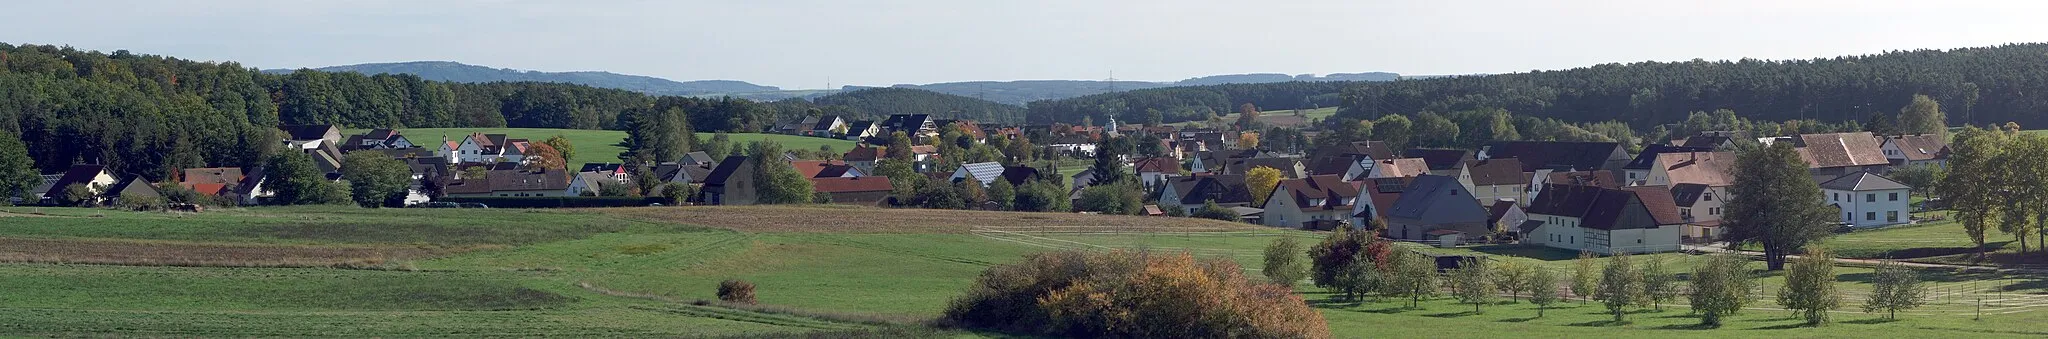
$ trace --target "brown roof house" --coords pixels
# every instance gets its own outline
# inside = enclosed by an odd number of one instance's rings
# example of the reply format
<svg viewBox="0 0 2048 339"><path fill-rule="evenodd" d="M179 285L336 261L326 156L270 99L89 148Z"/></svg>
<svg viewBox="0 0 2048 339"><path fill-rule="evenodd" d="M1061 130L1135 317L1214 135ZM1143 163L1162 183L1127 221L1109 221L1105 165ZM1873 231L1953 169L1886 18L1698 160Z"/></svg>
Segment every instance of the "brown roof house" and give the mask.
<svg viewBox="0 0 2048 339"><path fill-rule="evenodd" d="M707 205L751 205L758 200L752 170L754 158L746 156L729 156L722 160L718 164L708 175L700 191L699 203Z"/></svg>
<svg viewBox="0 0 2048 339"><path fill-rule="evenodd" d="M1307 163L1310 174L1318 175L1329 174L1344 174L1344 178L1356 178L1372 170L1377 160L1399 158L1394 149L1380 141L1359 141L1346 144L1327 146L1319 148L1313 152Z"/></svg>
<svg viewBox="0 0 2048 339"><path fill-rule="evenodd" d="M1394 159L1381 159L1372 161L1373 166L1362 169L1363 176L1347 177L1352 180L1358 180L1378 178L1413 177L1431 173L1425 159L1417 158L1396 158Z"/></svg>
<svg viewBox="0 0 2048 339"><path fill-rule="evenodd" d="M1415 178L1384 214L1388 224L1387 236L1398 239L1411 240L1438 240L1455 243L1488 235L1493 231L1487 223L1488 213L1455 178L1446 176L1424 175Z"/></svg>
<svg viewBox="0 0 2048 339"><path fill-rule="evenodd" d="M1521 165L1517 158L1507 158L1505 159L1469 160L1459 166L1457 179L1466 189L1472 192L1473 197L1478 203L1490 205L1497 201L1519 202L1524 200L1530 180L1529 174L1520 171Z"/></svg>
<svg viewBox="0 0 2048 339"><path fill-rule="evenodd" d="M1809 171L1818 183L1856 172L1869 172L1878 171L1889 165L1890 161L1879 145L1879 140L1868 132L1847 133L1806 134L1790 139L1799 150L1802 159L1809 163Z"/></svg>
<svg viewBox="0 0 2048 339"><path fill-rule="evenodd" d="M1684 222L1669 190L1659 186L1645 186L1616 189L1598 187L1551 184L1527 209L1530 219L1542 223L1525 233L1523 242L1570 250L1587 251L1603 254L1671 252L1681 249L1681 232Z"/></svg>
<svg viewBox="0 0 2048 339"><path fill-rule="evenodd" d="M1880 144L1881 151L1885 154L1891 166L1923 166L1928 165L1944 167L1949 151L1946 139L1939 135L1918 134L1914 135L1884 136Z"/></svg>
<svg viewBox="0 0 2048 339"><path fill-rule="evenodd" d="M1359 188L1351 182L1346 182L1338 175L1314 175L1309 178L1281 180L1270 197L1265 200L1264 212L1262 220L1264 225L1270 226L1294 228L1317 222L1328 221L1348 221L1359 193Z"/></svg>
<svg viewBox="0 0 2048 339"><path fill-rule="evenodd" d="M893 187L890 178L878 176L866 176L862 177L826 177L810 178L815 192L830 194L832 204L872 206L877 206L887 201Z"/></svg>
<svg viewBox="0 0 2048 339"><path fill-rule="evenodd" d="M1384 212L1390 209L1394 202L1398 200L1407 187L1415 178L1385 178L1354 181L1360 184L1360 193L1351 213L1351 224L1361 227L1368 226L1373 221L1386 222Z"/></svg>
<svg viewBox="0 0 2048 339"><path fill-rule="evenodd" d="M1161 208L1179 208L1190 214L1204 206L1206 202L1212 200L1223 207L1248 207L1253 199L1242 175L1204 175L1202 176L1178 177L1171 178L1164 186L1158 201Z"/></svg>

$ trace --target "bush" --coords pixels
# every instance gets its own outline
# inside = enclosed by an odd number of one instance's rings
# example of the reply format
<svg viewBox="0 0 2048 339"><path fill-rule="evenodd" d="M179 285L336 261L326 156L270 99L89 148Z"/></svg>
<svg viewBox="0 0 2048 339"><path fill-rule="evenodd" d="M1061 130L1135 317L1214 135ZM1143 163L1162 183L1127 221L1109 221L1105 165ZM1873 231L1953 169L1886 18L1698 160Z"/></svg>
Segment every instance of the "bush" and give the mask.
<svg viewBox="0 0 2048 339"><path fill-rule="evenodd" d="M756 304L755 289L755 285L743 280L729 279L721 282L718 288L717 295L720 301L751 304Z"/></svg>
<svg viewBox="0 0 2048 339"><path fill-rule="evenodd" d="M1213 200L1208 200L1203 207L1195 211L1192 217L1227 221L1236 222L1241 221L1237 212L1229 208L1222 207Z"/></svg>
<svg viewBox="0 0 2048 339"><path fill-rule="evenodd" d="M1065 251L1034 254L1021 263L994 267L983 273L966 295L953 301L943 319L952 325L1025 334L1064 337L1254 337L1323 338L1331 336L1324 319L1289 289L1275 284L1252 283L1243 276L1241 267L1226 259L1197 260L1188 254L1161 255L1120 251L1105 253Z"/></svg>
<svg viewBox="0 0 2048 339"><path fill-rule="evenodd" d="M481 203L493 208L579 208L644 206L654 203L667 203L667 198L629 197L604 197L579 196L575 197L449 197L435 200L441 202L468 203Z"/></svg>
<svg viewBox="0 0 2048 339"><path fill-rule="evenodd" d="M134 197L125 197L118 200L117 207L121 209L135 211L157 211L162 210L166 207L164 199L153 196L136 196Z"/></svg>

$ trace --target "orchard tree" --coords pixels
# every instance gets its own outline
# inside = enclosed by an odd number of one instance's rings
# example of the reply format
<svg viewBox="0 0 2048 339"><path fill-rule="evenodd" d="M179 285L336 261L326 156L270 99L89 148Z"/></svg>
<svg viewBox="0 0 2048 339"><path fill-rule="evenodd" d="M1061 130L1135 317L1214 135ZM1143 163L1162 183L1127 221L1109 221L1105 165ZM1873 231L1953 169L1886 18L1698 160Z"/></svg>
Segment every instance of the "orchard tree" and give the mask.
<svg viewBox="0 0 2048 339"><path fill-rule="evenodd" d="M1731 245L1749 242L1760 243L1764 249L1767 266L1772 270L1782 269L1787 255L1832 234L1832 223L1836 218L1831 209L1823 204L1821 191L1809 173L1807 164L1790 143L1776 143L1771 146L1739 151L1735 172L1745 174L1736 178L1729 195L1743 198L1728 201L1723 223L1728 230L1724 238L1730 241Z"/></svg>
<svg viewBox="0 0 2048 339"><path fill-rule="evenodd" d="M1320 242L1309 249L1308 255L1310 259L1311 277L1315 286L1335 289L1339 288L1337 283L1340 275L1348 267L1353 265L1358 258L1357 254L1364 251L1368 241L1372 241L1367 233L1351 230L1347 227L1340 227L1324 237Z"/></svg>
<svg viewBox="0 0 2048 339"><path fill-rule="evenodd" d="M1643 298L1638 306L1650 306L1655 310L1661 312L1663 303L1674 299L1679 294L1676 277L1666 269L1662 259L1650 256L1640 269Z"/></svg>
<svg viewBox="0 0 2048 339"><path fill-rule="evenodd" d="M1589 302L1598 291L1600 287L1601 274L1595 261L1595 256L1590 252L1582 251L1574 262L1574 270L1570 287L1572 293L1581 298L1582 302Z"/></svg>
<svg viewBox="0 0 2048 339"><path fill-rule="evenodd" d="M1595 295L1612 314L1615 322L1625 321L1626 307L1640 303L1643 298L1643 288L1641 280L1641 276L1627 254L1617 254L1609 257L1607 264L1601 271L1598 290Z"/></svg>
<svg viewBox="0 0 2048 339"><path fill-rule="evenodd" d="M1863 308L1866 313L1884 311L1887 319L1896 320L1896 311L1907 310L1923 305L1926 297L1926 288L1921 285L1918 273L1894 261L1885 260L1876 268L1872 291Z"/></svg>
<svg viewBox="0 0 2048 339"><path fill-rule="evenodd" d="M1828 312L1840 306L1841 296L1836 284L1836 277L1834 273L1835 262L1825 251L1818 248L1811 248L1793 261L1785 274L1785 280L1777 295L1778 304L1789 310L1797 311L1806 321L1806 325L1820 325L1828 320Z"/></svg>
<svg viewBox="0 0 2048 339"><path fill-rule="evenodd" d="M1388 293L1393 296L1411 298L1409 308L1419 308L1420 300L1435 296L1439 291L1439 285L1435 261L1429 256L1406 250L1392 252L1389 258L1390 264L1387 276Z"/></svg>
<svg viewBox="0 0 2048 339"><path fill-rule="evenodd" d="M1533 268L1529 266L1511 261L1499 261L1490 263L1494 266L1491 273L1494 280L1494 286L1502 293L1509 294L1511 301L1517 301L1520 296L1528 287L1527 281Z"/></svg>
<svg viewBox="0 0 2048 339"><path fill-rule="evenodd" d="M1471 304L1474 308L1473 314L1482 313L1481 305L1492 303L1497 293L1494 283L1494 273L1481 261L1467 259L1460 262L1460 268L1452 271L1449 275L1453 293L1460 303Z"/></svg>
<svg viewBox="0 0 2048 339"><path fill-rule="evenodd" d="M1539 305L1539 311L1538 318L1542 317L1547 307L1562 300L1558 290L1560 281L1559 273L1548 269L1538 268L1530 271L1525 287L1529 292L1529 300L1532 304Z"/></svg>
<svg viewBox="0 0 2048 339"><path fill-rule="evenodd" d="M1300 254L1304 252L1299 242L1292 237L1281 237L1266 247L1264 254L1264 265L1262 271L1269 281L1291 288L1307 275L1307 269Z"/></svg>
<svg viewBox="0 0 2048 339"><path fill-rule="evenodd" d="M1734 314L1743 308L1751 299L1757 283L1748 266L1750 259L1732 254L1715 254L1706 256L1699 265L1695 266L1691 278L1691 288L1688 295L1691 308L1701 316L1701 324L1708 326L1720 326L1726 316Z"/></svg>

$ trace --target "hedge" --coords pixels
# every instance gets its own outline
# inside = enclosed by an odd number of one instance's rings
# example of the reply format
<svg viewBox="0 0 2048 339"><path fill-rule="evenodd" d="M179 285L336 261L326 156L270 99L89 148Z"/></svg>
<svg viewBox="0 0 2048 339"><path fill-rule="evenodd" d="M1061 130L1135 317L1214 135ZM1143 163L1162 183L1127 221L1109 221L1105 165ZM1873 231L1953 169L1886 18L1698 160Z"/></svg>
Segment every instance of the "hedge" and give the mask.
<svg viewBox="0 0 2048 339"><path fill-rule="evenodd" d="M469 203L481 203L493 208L566 208L647 206L656 203L667 204L667 200L660 197L594 197L573 196L569 197L445 197L435 201L440 202Z"/></svg>

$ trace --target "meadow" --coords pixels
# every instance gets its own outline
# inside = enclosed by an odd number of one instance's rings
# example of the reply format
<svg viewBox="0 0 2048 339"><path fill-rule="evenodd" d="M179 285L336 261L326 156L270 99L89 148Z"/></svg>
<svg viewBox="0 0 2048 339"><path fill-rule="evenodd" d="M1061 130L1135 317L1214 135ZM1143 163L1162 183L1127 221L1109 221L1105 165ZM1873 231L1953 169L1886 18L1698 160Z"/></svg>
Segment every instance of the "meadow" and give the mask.
<svg viewBox="0 0 2048 339"><path fill-rule="evenodd" d="M1326 107L1310 109L1262 111L1256 119L1269 126L1280 127L1301 127L1307 125L1311 120L1324 119L1335 115L1338 111L1339 107ZM1231 113L1222 116L1223 122L1234 122L1238 120L1239 113ZM1197 121L1174 123L1168 125L1183 127L1196 126L1203 122Z"/></svg>
<svg viewBox="0 0 2048 339"><path fill-rule="evenodd" d="M522 138L538 142L559 134L572 143L576 151L569 163L573 165L588 162L619 162L617 155L625 150L617 145L626 137L625 131L531 128L409 128L398 130L416 144L430 147L444 135L451 140L456 140L471 133L506 134L508 138ZM838 153L854 148L855 142L849 140L777 134L749 133L731 133L728 137L739 145L759 140L766 140L781 143L785 149L817 150L821 146L829 146ZM343 130L344 135L359 134L368 130L362 129ZM713 133L699 133L697 137L708 140Z"/></svg>
<svg viewBox="0 0 2048 339"><path fill-rule="evenodd" d="M142 213L84 209L0 207L0 285L0 332L36 336L772 336L795 335L895 337L984 336L989 334L923 327L986 268L1050 250L1186 252L1236 260L1256 277L1264 245L1286 236L1312 245L1321 234L1192 219L827 207L662 207L568 210L456 209L366 209L326 206L233 208L197 214ZM1763 296L1721 329L1699 329L1681 305L1634 313L1628 322L1615 324L1598 304L1563 304L1538 319L1530 303L1502 303L1475 315L1469 306L1438 298L1412 310L1395 301L1344 302L1308 285L1300 290L1327 318L1338 337L1498 337L1511 332L1553 337L1618 334L1639 337L2043 336L2048 330L2031 325L2048 319L2048 282L2036 277L1926 271L1938 299L1889 322L1854 309L1868 290L1869 270L1844 266L1840 280L1849 301L1835 315L1838 323L1806 329ZM1413 246L1420 251L1483 255L1554 270L1568 270L1574 253L1522 246L1439 249ZM368 249L391 251L379 264L262 264L277 253L345 257ZM741 307L693 301L715 299L715 285L726 278L756 282L761 307ZM1661 254L1638 258L1667 260L1673 270L1686 270L1693 256ZM162 253L148 260L102 257L125 250ZM32 261L5 256L8 250L44 255ZM1774 292L1780 278L1767 273L1764 290ZM1978 298L1985 299L1983 320L1974 320ZM95 250L49 251L69 244ZM168 261L187 256L206 260Z"/></svg>

